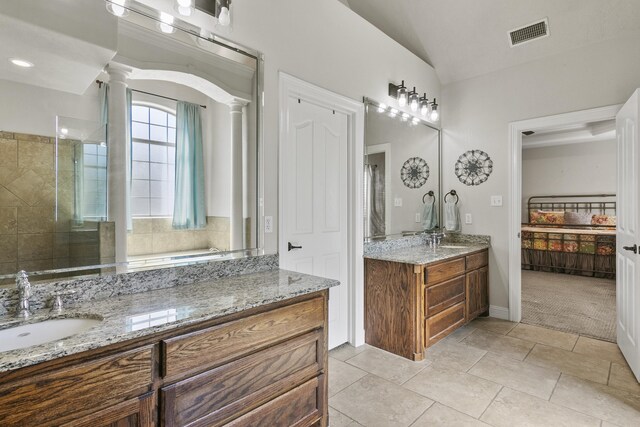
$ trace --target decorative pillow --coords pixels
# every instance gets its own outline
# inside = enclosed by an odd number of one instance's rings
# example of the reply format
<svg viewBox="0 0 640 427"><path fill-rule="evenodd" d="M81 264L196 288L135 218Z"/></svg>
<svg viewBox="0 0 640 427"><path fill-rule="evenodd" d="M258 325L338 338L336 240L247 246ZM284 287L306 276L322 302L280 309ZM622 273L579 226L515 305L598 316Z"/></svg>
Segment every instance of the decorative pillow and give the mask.
<svg viewBox="0 0 640 427"><path fill-rule="evenodd" d="M530 223L535 224L564 224L565 222L564 217L565 211L543 211L539 210L539 211L531 213L530 218Z"/></svg>
<svg viewBox="0 0 640 427"><path fill-rule="evenodd" d="M590 212L565 212L564 217L565 224L576 225L592 225L592 220L593 214Z"/></svg>
<svg viewBox="0 0 640 427"><path fill-rule="evenodd" d="M616 216L610 215L593 215L591 222L592 225L608 225L615 226L616 224Z"/></svg>

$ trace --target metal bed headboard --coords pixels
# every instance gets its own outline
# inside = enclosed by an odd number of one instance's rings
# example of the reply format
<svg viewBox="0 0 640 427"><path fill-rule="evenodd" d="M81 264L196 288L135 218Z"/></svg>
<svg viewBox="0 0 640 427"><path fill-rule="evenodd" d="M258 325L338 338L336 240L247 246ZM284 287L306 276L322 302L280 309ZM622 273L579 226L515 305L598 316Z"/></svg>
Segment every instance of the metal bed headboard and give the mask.
<svg viewBox="0 0 640 427"><path fill-rule="evenodd" d="M595 214L612 215L616 215L616 194L584 194L582 195L559 195L533 196L528 199L527 206L528 217L530 218L531 212L539 210L546 211L583 212L592 212Z"/></svg>

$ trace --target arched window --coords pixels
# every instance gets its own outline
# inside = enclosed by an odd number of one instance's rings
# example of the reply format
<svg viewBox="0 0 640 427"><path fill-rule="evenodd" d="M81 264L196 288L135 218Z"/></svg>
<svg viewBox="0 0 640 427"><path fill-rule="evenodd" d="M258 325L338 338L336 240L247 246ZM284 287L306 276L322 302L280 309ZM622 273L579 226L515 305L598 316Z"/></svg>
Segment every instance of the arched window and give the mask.
<svg viewBox="0 0 640 427"><path fill-rule="evenodd" d="M176 115L157 108L139 104L132 104L132 170L131 205L132 217L170 217L173 213L175 172Z"/></svg>

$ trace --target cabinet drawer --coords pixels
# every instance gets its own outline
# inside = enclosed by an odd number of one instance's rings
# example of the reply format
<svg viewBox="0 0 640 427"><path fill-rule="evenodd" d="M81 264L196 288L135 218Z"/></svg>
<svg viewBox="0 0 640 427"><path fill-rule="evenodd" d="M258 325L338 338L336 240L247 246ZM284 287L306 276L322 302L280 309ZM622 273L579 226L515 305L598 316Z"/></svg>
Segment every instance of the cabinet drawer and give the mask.
<svg viewBox="0 0 640 427"><path fill-rule="evenodd" d="M145 347L65 368L4 386L0 386L0 426L17 425L31 425L44 426L61 425L71 417L79 418L136 397L149 391L153 380L152 367L152 346Z"/></svg>
<svg viewBox="0 0 640 427"><path fill-rule="evenodd" d="M461 302L425 320L425 342L427 347L433 344L455 330L455 329L465 323L465 302Z"/></svg>
<svg viewBox="0 0 640 427"><path fill-rule="evenodd" d="M314 299L275 309L182 336L161 341L164 361L163 374L168 377L179 376L201 372L282 341L288 338L322 327L324 323L324 298L315 298Z"/></svg>
<svg viewBox="0 0 640 427"><path fill-rule="evenodd" d="M226 425L232 427L278 426L304 427L313 425L321 419L323 411L319 404L321 392L324 380L324 375L320 375L297 387Z"/></svg>
<svg viewBox="0 0 640 427"><path fill-rule="evenodd" d="M218 426L235 417L261 405L277 396L286 390L320 374L324 364L323 350L324 346L324 334L322 330L318 330L267 349L161 389L164 425L169 426L201 425Z"/></svg>
<svg viewBox="0 0 640 427"><path fill-rule="evenodd" d="M431 266L426 266L426 283L427 285L441 282L463 274L465 270L465 258L459 258L453 260L444 262Z"/></svg>
<svg viewBox="0 0 640 427"><path fill-rule="evenodd" d="M463 275L447 281L433 285L427 287L425 291L425 305L426 309L425 316L430 317L460 302L465 300L465 276Z"/></svg>
<svg viewBox="0 0 640 427"><path fill-rule="evenodd" d="M472 270L488 265L488 251L485 250L481 252L467 256L466 257L466 270Z"/></svg>

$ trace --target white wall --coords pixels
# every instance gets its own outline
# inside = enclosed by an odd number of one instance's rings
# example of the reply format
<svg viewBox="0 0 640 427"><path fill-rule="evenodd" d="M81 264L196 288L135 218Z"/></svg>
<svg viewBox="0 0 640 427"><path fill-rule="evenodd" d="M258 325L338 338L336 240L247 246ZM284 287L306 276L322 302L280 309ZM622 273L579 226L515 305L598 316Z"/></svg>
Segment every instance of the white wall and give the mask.
<svg viewBox="0 0 640 427"><path fill-rule="evenodd" d="M1 96L0 109L0 130L12 132L25 133L54 137L56 133L56 115L98 122L99 114L99 98L97 85L92 85L83 96L4 80L0 80L0 92Z"/></svg>
<svg viewBox="0 0 640 427"><path fill-rule="evenodd" d="M523 221L527 222L528 215L526 205L529 197L543 195L616 194L616 140L611 140L526 149L522 152L522 199L523 206L522 213Z"/></svg>
<svg viewBox="0 0 640 427"><path fill-rule="evenodd" d="M490 262L490 305L508 307L508 209L511 202L508 198L508 124L514 121L623 103L640 84L640 56L638 52L640 36L631 38L612 40L464 81L453 83L444 87L442 96L443 138L443 192L455 188L460 196L461 213L473 213L473 225L463 225L463 232L492 235ZM488 152L494 162L494 171L489 180L477 187L468 187L460 183L454 173L454 164L460 154L474 147ZM490 207L490 195L503 195L504 207Z"/></svg>
<svg viewBox="0 0 640 427"><path fill-rule="evenodd" d="M283 71L302 79L353 99L360 100L365 96L388 103L388 83L402 80L426 93L429 98L439 97L440 85L433 68L401 46L336 0L242 0L233 3L232 31L223 37L261 51L265 57L264 82L264 181L264 214L272 216L277 225L278 187L278 72ZM265 252L276 252L278 230L275 226L273 233L265 235ZM168 0L144 1L173 14L173 2ZM188 20L197 21L195 17Z"/></svg>

